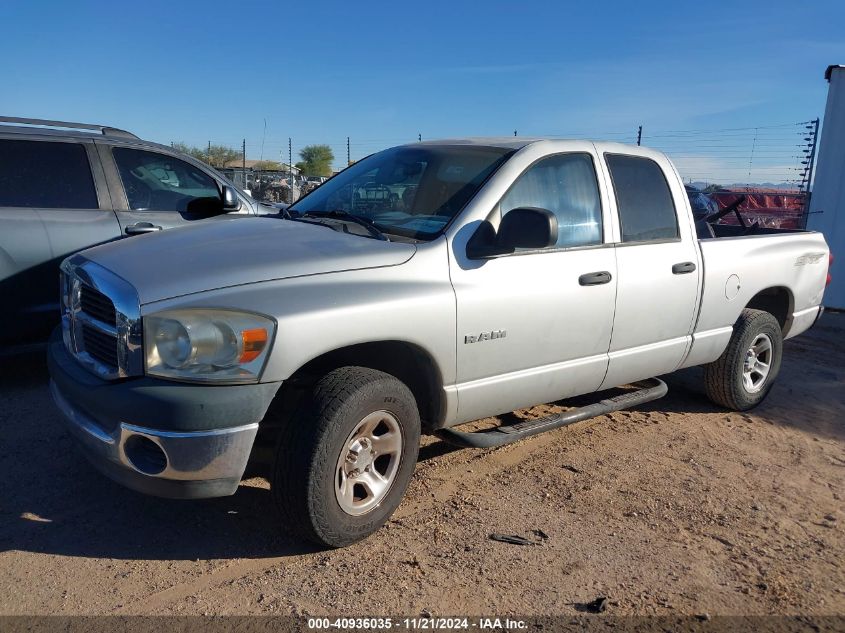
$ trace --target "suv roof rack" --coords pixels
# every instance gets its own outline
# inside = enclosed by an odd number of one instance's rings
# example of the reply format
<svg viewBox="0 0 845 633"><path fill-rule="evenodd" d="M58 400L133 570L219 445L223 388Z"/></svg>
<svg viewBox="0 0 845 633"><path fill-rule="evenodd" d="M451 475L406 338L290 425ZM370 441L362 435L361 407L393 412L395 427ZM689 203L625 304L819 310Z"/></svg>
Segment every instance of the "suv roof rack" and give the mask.
<svg viewBox="0 0 845 633"><path fill-rule="evenodd" d="M0 123L6 123L46 127L74 129L89 130L98 132L105 136L116 136L137 139L136 135L124 130L108 126L70 122L29 118L11 117L0 116Z"/></svg>

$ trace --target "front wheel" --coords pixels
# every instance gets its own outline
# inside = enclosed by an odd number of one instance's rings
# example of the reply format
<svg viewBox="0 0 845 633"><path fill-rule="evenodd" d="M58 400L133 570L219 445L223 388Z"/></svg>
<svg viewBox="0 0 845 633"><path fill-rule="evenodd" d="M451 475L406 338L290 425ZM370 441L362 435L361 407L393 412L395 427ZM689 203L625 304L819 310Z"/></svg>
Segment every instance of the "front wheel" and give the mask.
<svg viewBox="0 0 845 633"><path fill-rule="evenodd" d="M399 505L415 468L420 441L420 419L415 399L405 384L389 374L361 367L344 367L330 372L316 384L302 414L288 420L277 447L274 472L271 484L272 495L287 525L300 536L324 546L343 547L367 537L383 525Z"/></svg>
<svg viewBox="0 0 845 633"><path fill-rule="evenodd" d="M782 357L782 332L779 322L768 312L744 308L734 327L734 331L727 347L720 358L705 366L705 389L709 398L715 403L734 410L742 411L750 409L759 404L768 394L779 371Z"/></svg>

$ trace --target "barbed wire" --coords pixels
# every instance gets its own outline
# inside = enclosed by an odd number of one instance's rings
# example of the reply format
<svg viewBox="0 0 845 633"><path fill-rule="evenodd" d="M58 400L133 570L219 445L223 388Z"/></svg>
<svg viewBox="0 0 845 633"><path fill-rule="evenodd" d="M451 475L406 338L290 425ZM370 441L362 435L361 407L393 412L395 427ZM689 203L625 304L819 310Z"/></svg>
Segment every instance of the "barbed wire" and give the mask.
<svg viewBox="0 0 845 633"><path fill-rule="evenodd" d="M685 182L739 184L791 183L806 186L808 163L815 137L812 130L813 120L757 126L675 130L643 130L641 144L663 152L675 162ZM334 156L334 168L346 167L347 158L354 162L368 155L393 146L415 142L421 138L448 138L449 135L423 135L419 132L404 136L362 138L352 135L338 139L291 139L292 163L298 162L300 150L309 145L328 145ZM288 138L211 140L210 144L226 147L241 153L246 149L246 158L252 160L260 159L288 164L289 154ZM519 134L517 138L537 137L550 139L605 140L634 144L637 140L636 125L630 130L575 130L542 134ZM503 136L513 136L513 131Z"/></svg>

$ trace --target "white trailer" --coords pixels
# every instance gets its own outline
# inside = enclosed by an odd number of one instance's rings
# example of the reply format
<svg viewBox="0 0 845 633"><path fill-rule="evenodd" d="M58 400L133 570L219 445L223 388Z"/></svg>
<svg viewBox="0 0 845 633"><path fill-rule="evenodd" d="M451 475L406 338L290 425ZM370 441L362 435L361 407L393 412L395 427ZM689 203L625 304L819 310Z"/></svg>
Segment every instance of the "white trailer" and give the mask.
<svg viewBox="0 0 845 633"><path fill-rule="evenodd" d="M832 254L839 257L840 262L832 271L832 281L825 294L825 304L832 308L845 309L845 274L837 273L845 261L845 65L830 65L824 75L829 84L829 89L821 134L818 158L812 192L808 229L823 232Z"/></svg>

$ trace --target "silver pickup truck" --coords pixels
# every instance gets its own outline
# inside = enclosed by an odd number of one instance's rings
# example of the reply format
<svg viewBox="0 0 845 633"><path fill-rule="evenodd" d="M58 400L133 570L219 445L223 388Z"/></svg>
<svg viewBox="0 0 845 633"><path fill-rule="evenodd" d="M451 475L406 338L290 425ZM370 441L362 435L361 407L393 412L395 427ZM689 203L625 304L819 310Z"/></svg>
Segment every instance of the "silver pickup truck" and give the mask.
<svg viewBox="0 0 845 633"><path fill-rule="evenodd" d="M755 406L768 394L780 367L783 340L808 330L819 317L829 264L828 247L819 233L695 222L681 178L665 155L643 148L601 142L509 139L429 141L385 150L356 163L276 217L231 219L99 246L65 260L62 265L63 325L48 345L53 397L91 461L119 483L150 494L184 499L234 494L249 460L271 455L271 492L288 528L320 544L343 547L376 531L398 506L413 472L423 430L464 446L496 446L575 421L661 397L667 388L656 376L704 364L707 394L718 404L740 411ZM452 428L464 422L621 386L582 408L546 418L472 433Z"/></svg>

